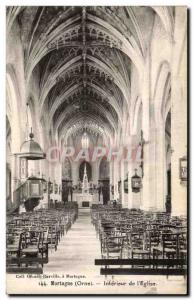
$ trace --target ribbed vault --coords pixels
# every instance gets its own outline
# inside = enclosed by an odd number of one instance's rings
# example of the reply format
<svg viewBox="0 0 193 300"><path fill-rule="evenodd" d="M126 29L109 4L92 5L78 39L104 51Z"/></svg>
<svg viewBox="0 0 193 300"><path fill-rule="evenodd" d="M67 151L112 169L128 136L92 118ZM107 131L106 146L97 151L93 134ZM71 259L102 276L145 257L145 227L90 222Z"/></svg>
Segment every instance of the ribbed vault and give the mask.
<svg viewBox="0 0 193 300"><path fill-rule="evenodd" d="M139 74L144 62L156 13L159 17L168 34L172 39L173 25L173 12L171 8L147 7L88 7L79 7L52 6L48 7L9 7L7 13L8 31L16 19L21 29L21 37L24 51L26 83L29 87L34 74L39 74L39 95L40 119L49 119L49 126L55 136L67 141L70 136L75 136L82 132L82 128L86 128L90 134L103 137L105 143L118 136L125 116L129 119L129 114L131 103L131 72L133 64Z"/></svg>

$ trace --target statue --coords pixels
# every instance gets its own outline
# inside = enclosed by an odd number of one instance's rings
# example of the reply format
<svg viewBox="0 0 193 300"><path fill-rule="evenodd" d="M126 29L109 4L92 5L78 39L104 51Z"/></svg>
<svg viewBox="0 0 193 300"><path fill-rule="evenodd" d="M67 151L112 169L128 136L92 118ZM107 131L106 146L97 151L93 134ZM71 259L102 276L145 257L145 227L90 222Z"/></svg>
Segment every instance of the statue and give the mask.
<svg viewBox="0 0 193 300"><path fill-rule="evenodd" d="M87 173L86 164L85 162L84 171L83 179L82 186L82 193L84 194L88 194L89 192L89 185Z"/></svg>

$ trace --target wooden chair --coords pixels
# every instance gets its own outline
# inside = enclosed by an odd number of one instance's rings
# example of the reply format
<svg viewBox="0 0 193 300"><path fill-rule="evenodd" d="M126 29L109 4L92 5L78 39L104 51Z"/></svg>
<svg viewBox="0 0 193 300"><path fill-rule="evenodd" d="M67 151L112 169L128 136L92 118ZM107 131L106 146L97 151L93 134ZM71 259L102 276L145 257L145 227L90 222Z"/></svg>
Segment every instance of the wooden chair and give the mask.
<svg viewBox="0 0 193 300"><path fill-rule="evenodd" d="M19 230L19 232L12 234L7 234L6 247L6 255L7 259L15 258L19 258L20 256L21 247L22 239L22 234Z"/></svg>
<svg viewBox="0 0 193 300"><path fill-rule="evenodd" d="M119 236L107 236L105 240L105 246L107 258L122 258L123 242L124 241L123 237Z"/></svg>
<svg viewBox="0 0 193 300"><path fill-rule="evenodd" d="M150 258L150 251L147 246L147 244L146 237L144 232L141 232L137 233L131 233L131 258L140 258L144 259L146 258Z"/></svg>
<svg viewBox="0 0 193 300"><path fill-rule="evenodd" d="M166 258L168 259L173 258L173 259L178 257L177 252L178 254L178 236L177 234L169 233L165 233L161 235L160 236L159 243L158 245L153 247L153 258L158 258L161 256L163 259Z"/></svg>

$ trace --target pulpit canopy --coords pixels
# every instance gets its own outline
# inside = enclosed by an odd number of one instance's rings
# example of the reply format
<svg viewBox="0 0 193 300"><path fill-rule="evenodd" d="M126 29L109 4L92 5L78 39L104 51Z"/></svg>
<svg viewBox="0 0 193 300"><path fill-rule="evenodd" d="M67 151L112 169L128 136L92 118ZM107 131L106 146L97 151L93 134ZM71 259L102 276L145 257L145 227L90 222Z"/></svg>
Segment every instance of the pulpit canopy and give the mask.
<svg viewBox="0 0 193 300"><path fill-rule="evenodd" d="M34 141L34 134L31 132L29 135L30 139L26 141L24 141L22 145L20 150L19 157L28 159L29 160L37 160L44 159L46 158L46 154L43 151L38 143Z"/></svg>

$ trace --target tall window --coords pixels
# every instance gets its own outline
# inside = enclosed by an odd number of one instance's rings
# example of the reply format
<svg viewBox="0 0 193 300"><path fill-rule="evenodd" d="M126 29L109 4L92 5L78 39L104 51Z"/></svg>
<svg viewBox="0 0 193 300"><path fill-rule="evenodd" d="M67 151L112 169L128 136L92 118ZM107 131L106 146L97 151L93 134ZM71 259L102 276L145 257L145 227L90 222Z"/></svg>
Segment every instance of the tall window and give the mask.
<svg viewBox="0 0 193 300"><path fill-rule="evenodd" d="M89 143L89 138L86 132L84 132L84 133L81 140L82 148L84 149L88 149Z"/></svg>

